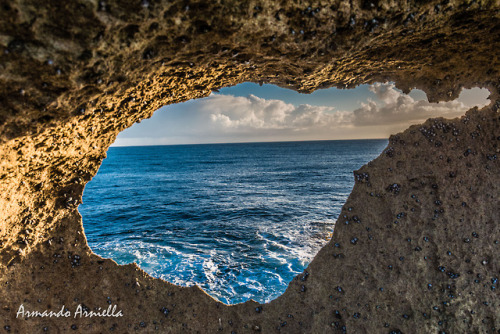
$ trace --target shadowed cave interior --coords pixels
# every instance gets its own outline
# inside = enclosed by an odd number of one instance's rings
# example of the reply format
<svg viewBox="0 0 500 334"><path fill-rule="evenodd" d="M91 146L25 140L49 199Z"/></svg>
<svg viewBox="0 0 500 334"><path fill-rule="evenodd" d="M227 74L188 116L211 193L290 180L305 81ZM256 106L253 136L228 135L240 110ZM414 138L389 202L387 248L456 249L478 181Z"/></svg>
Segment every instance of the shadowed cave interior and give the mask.
<svg viewBox="0 0 500 334"><path fill-rule="evenodd" d="M89 1L15 1L1 2L0 23L0 277L1 292L0 328L11 333L76 332L134 332L321 333L327 332L386 333L436 332L453 333L495 333L500 329L498 308L499 187L499 68L500 15L498 3L485 1L312 1L307 3L164 1L153 2ZM272 84L306 93L329 87L346 88L389 81L404 92L421 88L432 102L455 100L463 88L482 87L491 91L490 105L471 109L458 119L433 118L391 136L381 155L354 173L355 184L339 215L340 219L329 244L322 248L303 273L295 277L281 296L266 304L247 302L230 307L218 302L196 287L179 287L151 277L135 265L121 265L95 255L88 246L78 209L85 185L95 176L107 151L119 133L163 106L208 96L212 91L245 82ZM122 316L74 317L77 307L98 311L113 306L121 311ZM19 313L20 304L29 311L68 310L70 317L32 317Z"/></svg>

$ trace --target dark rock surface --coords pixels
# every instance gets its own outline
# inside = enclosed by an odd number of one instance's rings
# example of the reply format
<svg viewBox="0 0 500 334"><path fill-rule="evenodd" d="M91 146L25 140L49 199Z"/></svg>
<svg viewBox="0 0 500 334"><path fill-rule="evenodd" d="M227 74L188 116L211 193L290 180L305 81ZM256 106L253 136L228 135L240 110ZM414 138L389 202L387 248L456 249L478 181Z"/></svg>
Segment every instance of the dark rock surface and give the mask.
<svg viewBox="0 0 500 334"><path fill-rule="evenodd" d="M251 333L255 332L316 333L334 332L365 333L494 333L500 332L499 287L500 269L498 259L500 244L499 212L500 96L500 4L496 1L313 1L309 2L233 1L40 1L0 0L0 331L16 333L71 332L136 332ZM340 216L331 242L321 250L304 274L298 276L281 297L264 306L251 302L234 306L221 305L198 288L182 288L148 276L134 265L121 266L92 254L87 245L77 207L86 183L92 178L117 134L162 106L208 95L211 90L247 81L271 83L305 92L332 86L351 88L360 84L391 80L405 92L415 87L424 90L432 101L455 99L463 87L487 87L491 93L491 105L454 120L434 119L392 137L387 150L377 159L353 174L357 182ZM95 311L117 304L124 317L73 318L78 304ZM72 317L15 318L21 304L29 311L60 310L63 305L72 312Z"/></svg>

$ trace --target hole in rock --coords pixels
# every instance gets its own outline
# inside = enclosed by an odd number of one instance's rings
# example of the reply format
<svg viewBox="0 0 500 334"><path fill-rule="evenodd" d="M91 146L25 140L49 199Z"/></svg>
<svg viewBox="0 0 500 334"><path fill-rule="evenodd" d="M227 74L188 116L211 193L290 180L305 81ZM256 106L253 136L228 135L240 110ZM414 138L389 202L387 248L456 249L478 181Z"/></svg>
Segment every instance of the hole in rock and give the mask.
<svg viewBox="0 0 500 334"><path fill-rule="evenodd" d="M352 172L376 157L387 144L387 136L405 129L410 123L419 123L430 117L443 116L449 118L460 116L471 106L487 104L487 90L472 89L455 101L436 104L426 102L423 92L414 90L407 96L390 84L364 85L352 90L328 89L305 95L273 86L246 83L223 89L208 97L162 108L149 119L128 129L120 134L96 176L86 187L80 208L89 245L100 256L113 259L120 264L135 262L149 274L183 286L197 284L218 300L231 305L251 299L266 303L282 294L293 277L303 271L321 247L327 243L333 231L335 221L354 183Z"/></svg>

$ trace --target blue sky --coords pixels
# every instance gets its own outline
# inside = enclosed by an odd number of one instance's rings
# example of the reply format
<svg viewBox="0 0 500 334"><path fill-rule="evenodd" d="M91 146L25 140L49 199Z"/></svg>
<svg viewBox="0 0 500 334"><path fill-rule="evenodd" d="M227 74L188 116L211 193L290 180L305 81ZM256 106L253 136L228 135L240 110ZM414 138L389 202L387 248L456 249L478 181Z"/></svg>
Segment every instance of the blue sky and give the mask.
<svg viewBox="0 0 500 334"><path fill-rule="evenodd" d="M414 90L407 96L390 83L358 86L356 89L344 90L333 88L318 90L310 94L301 94L294 91L267 84L262 86L252 83L244 83L236 86L224 88L208 97L161 108L155 112L151 119L144 120L119 134L113 146L162 145L236 142L254 142L277 141L387 138L390 134L399 132L405 129L411 124L421 123L430 117L439 117L454 118L462 115L470 108L476 105L482 106L488 103L489 91L477 89L463 91L459 99L449 102L429 103L422 91Z"/></svg>

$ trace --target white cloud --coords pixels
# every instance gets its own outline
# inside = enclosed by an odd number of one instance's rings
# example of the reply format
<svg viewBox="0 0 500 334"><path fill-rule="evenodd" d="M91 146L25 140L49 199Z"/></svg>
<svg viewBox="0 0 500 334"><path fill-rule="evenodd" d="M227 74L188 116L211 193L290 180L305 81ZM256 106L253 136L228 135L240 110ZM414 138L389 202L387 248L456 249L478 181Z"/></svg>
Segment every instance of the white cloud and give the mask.
<svg viewBox="0 0 500 334"><path fill-rule="evenodd" d="M416 101L410 96L396 90L393 84L382 84L378 83L371 86L369 90L373 92L380 102L378 103L370 99L359 108L353 111L353 116L352 123L356 126L381 125L388 125L401 124L408 125L412 123L422 122L431 117L439 117L452 118L457 117L465 113L468 108L465 104L456 100L448 102L432 103L425 100Z"/></svg>
<svg viewBox="0 0 500 334"><path fill-rule="evenodd" d="M462 115L468 108L464 103L456 101L436 103L430 103L425 100L416 101L412 97L396 90L394 84L375 84L370 87L370 91L374 93L375 98L361 104L361 107L352 112L346 111L335 111L333 107L304 105L295 106L279 100L267 100L251 95L247 97L236 97L228 95L213 95L207 98L199 112L209 112L211 122L221 128L245 130L284 129L295 131L305 131L321 129L327 129L334 130L340 127L387 126L402 124L406 125L410 123L421 122L428 118L440 116L450 118Z"/></svg>
<svg viewBox="0 0 500 334"><path fill-rule="evenodd" d="M203 104L200 109L200 113L209 113L212 124L219 128L230 130L248 131L271 130L282 130L305 131L313 128L337 125L341 123L342 113L334 112L334 107L303 105L295 106L280 100L268 100L252 95L245 97L236 97L228 95L210 95Z"/></svg>

